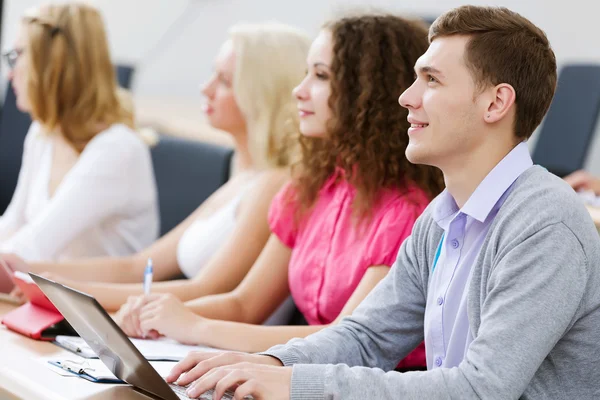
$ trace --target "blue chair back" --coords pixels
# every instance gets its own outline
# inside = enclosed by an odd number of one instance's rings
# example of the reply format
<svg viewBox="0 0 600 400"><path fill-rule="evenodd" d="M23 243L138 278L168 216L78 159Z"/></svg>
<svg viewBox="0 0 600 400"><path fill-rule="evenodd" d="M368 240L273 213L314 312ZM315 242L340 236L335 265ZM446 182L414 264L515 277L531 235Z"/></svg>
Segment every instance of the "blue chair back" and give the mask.
<svg viewBox="0 0 600 400"><path fill-rule="evenodd" d="M584 167L585 160L595 131L596 122L600 108L600 65L566 65L561 69L554 98L541 128L532 156L534 163L544 166L551 172L561 177Z"/></svg>
<svg viewBox="0 0 600 400"><path fill-rule="evenodd" d="M116 78L119 85L123 88L127 89L131 89L133 81L134 75L135 70L133 66L129 65L118 65L114 68L116 68Z"/></svg>
<svg viewBox="0 0 600 400"><path fill-rule="evenodd" d="M152 148L151 153L158 192L161 228L161 236L174 228L190 214L215 191L229 179L231 159L233 153L233 149L202 142L162 135L157 145Z"/></svg>
<svg viewBox="0 0 600 400"><path fill-rule="evenodd" d="M5 100L0 118L0 172L0 210L0 214L3 214L11 200L16 186L21 165L24 141L27 132L31 123L31 119L29 115L18 110L16 104L16 97L13 90L11 82L9 82L6 92Z"/></svg>

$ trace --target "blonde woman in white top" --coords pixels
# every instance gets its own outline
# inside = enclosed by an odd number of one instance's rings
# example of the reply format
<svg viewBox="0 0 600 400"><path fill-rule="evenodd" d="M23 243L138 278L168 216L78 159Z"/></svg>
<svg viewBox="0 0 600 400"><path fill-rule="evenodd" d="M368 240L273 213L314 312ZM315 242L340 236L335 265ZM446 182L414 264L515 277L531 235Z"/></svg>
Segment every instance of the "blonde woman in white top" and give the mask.
<svg viewBox="0 0 600 400"><path fill-rule="evenodd" d="M141 250L157 238L159 224L156 189L149 150L132 129L133 117L124 93L119 92L109 54L102 18L96 9L83 5L50 5L32 11L23 18L15 47L5 55L11 69L8 76L12 81L19 109L30 114L33 121L25 140L23 160L16 190L8 208L0 220L0 251L15 253L29 261L55 261L92 256L126 256Z"/></svg>
<svg viewBox="0 0 600 400"><path fill-rule="evenodd" d="M152 285L152 292L171 292L183 301L207 295L227 292L237 287L257 258L269 237L267 214L272 198L288 179L288 167L296 155L299 135L296 106L291 94L292 90L303 78L310 38L297 30L280 24L238 25L231 30L229 39L223 45L216 59L214 74L201 90L207 99L204 110L211 125L232 134L236 148L235 156L237 173L183 222L147 249L131 257L86 259L65 263L34 263L28 266L12 256L3 257L13 268L38 272L50 272L57 280L94 295L107 310L117 310L130 296L142 294L142 280L144 268L149 257L153 258L155 282L177 277L183 273L191 279L156 282Z"/></svg>

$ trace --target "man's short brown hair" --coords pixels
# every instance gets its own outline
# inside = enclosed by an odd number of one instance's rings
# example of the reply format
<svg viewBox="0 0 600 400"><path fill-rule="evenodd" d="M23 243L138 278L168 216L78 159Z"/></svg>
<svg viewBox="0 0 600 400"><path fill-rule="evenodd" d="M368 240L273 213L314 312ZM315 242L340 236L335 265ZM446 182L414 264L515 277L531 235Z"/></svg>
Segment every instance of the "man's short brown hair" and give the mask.
<svg viewBox="0 0 600 400"><path fill-rule="evenodd" d="M449 11L439 17L430 28L429 35L430 42L440 37L455 35L466 35L471 37L465 51L465 63L472 72L476 85L481 88L502 83L510 84L516 92L516 115L514 129L516 137L522 139L529 138L549 108L555 91L557 79L555 55L544 32L528 20L517 13L502 7L463 6Z"/></svg>

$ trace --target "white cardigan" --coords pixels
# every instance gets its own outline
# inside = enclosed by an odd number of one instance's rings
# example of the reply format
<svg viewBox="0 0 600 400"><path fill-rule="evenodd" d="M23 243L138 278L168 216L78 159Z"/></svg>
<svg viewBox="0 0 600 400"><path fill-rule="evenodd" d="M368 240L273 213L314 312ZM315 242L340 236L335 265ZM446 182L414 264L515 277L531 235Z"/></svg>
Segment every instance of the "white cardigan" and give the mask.
<svg viewBox="0 0 600 400"><path fill-rule="evenodd" d="M76 163L65 176L51 199L48 192L52 159L52 142L42 133L40 124L33 122L25 140L23 160L15 193L7 210L0 218L0 252L13 252L29 261L54 261L99 256L124 256L140 251L158 238L159 220L157 192L149 149L131 129L121 124L114 125L96 135L87 145Z"/></svg>

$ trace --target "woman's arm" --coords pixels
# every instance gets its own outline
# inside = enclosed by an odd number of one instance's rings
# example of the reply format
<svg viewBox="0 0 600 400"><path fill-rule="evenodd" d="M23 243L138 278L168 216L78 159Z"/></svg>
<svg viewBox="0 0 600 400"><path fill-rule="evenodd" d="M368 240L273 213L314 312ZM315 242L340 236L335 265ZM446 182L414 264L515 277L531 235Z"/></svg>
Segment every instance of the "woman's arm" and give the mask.
<svg viewBox="0 0 600 400"><path fill-rule="evenodd" d="M563 178L573 189L577 191L586 190L593 191L596 196L600 195L600 179L583 170L579 170L572 173Z"/></svg>
<svg viewBox="0 0 600 400"><path fill-rule="evenodd" d="M175 292L179 290L184 294L190 282L186 280L179 280L167 282L161 282L177 276L181 273L177 259L177 246L181 237L190 224L194 222L198 209L175 228L148 248L138 254L128 257L115 258L107 257L57 263L30 263L29 270L36 273L50 273L52 279L95 297L107 311L116 311L127 301L128 297L143 293L142 280L148 257L153 259L153 277L156 281L151 288L156 292ZM28 267L15 267L13 256L9 255L3 257L13 269L23 269Z"/></svg>
<svg viewBox="0 0 600 400"><path fill-rule="evenodd" d="M240 204L235 229L231 236L210 260L193 279L185 279L166 282L155 282L152 286L152 293L171 293L181 300L186 301L205 296L231 291L242 281L267 242L270 233L267 218L268 210L272 199L287 179L287 173L280 171L270 171L262 175L247 196ZM114 311L126 303L129 297L143 294L142 284L75 283L75 288L92 295L108 310ZM147 256L153 257L156 280L168 279L161 276L156 276L156 270L164 269L162 262L168 262L177 268L176 251L177 244L184 231L195 218L191 217L181 232L179 226L150 248L156 250L142 253L136 257L137 261L136 281L141 282ZM167 260L166 254L172 255L172 259ZM173 233L180 230L178 234Z"/></svg>
<svg viewBox="0 0 600 400"><path fill-rule="evenodd" d="M36 273L49 272L71 280L93 282L116 283L125 283L142 282L144 269L148 258L152 258L154 266L154 279L158 281L169 279L181 273L177 261L176 253L179 240L185 231L194 221L199 210L199 208L172 230L149 247L134 255L127 257L102 257L61 262L35 262L29 263L29 270Z"/></svg>
<svg viewBox="0 0 600 400"><path fill-rule="evenodd" d="M247 275L235 290L227 293L200 298L186 303L186 307L195 313L207 318L259 324L263 322L289 295L288 274L288 268L292 250L285 246L275 235L271 234L266 246Z"/></svg>
<svg viewBox="0 0 600 400"><path fill-rule="evenodd" d="M141 282L148 257L152 258L154 263L154 278L159 281L169 279L181 273L177 261L176 252L178 242L185 231L194 221L202 210L202 205L176 227L148 248L137 254L127 257L102 257L59 262L25 262L17 256L12 254L5 254L1 256L14 270L28 271L39 273L47 272L55 276L58 281L66 283L79 290L83 291L94 286L86 286L83 282L126 283ZM98 284L99 289L109 287Z"/></svg>
<svg viewBox="0 0 600 400"><path fill-rule="evenodd" d="M289 178L288 171L274 170L262 174L258 181L246 195L244 200L240 204L238 211L236 227L228 240L190 282L190 293L177 297L186 301L210 295L229 292L237 288L253 266L263 251L271 234L268 221L269 208L274 197Z"/></svg>
<svg viewBox="0 0 600 400"><path fill-rule="evenodd" d="M291 255L291 249L282 244L276 236L271 235L267 244L249 273L233 292L205 297L183 304L172 295L151 295L138 305L141 311L124 316L120 311L119 321L129 335L139 335L145 332L157 332L185 343L197 343L202 341L191 325L193 321L202 320L195 312L207 317L251 323L261 323L289 296L288 277L288 266Z"/></svg>
<svg viewBox="0 0 600 400"><path fill-rule="evenodd" d="M234 322L202 319L197 321L193 326L189 327L196 339L196 343L223 349L247 352L251 353L265 351L273 346L286 343L293 338L303 338L328 326L337 324L344 317L350 315L359 304L371 291L389 272L389 266L373 266L368 269L357 287L334 322L327 325L293 326L270 326L254 325Z"/></svg>

